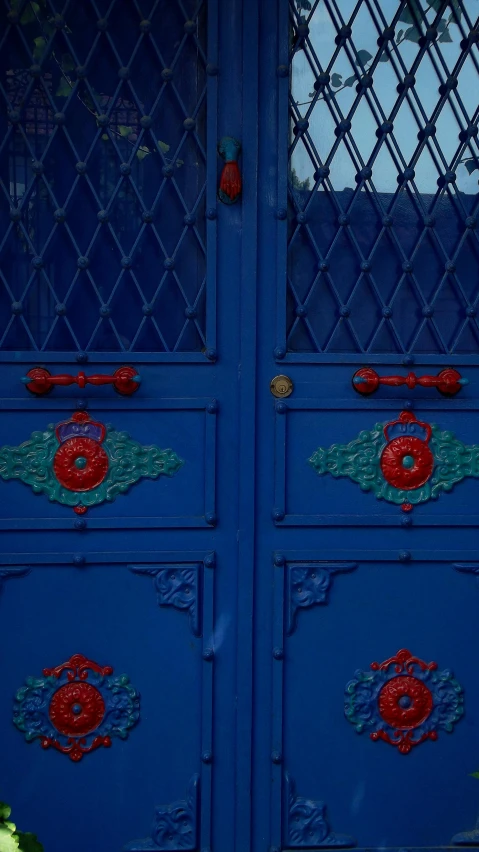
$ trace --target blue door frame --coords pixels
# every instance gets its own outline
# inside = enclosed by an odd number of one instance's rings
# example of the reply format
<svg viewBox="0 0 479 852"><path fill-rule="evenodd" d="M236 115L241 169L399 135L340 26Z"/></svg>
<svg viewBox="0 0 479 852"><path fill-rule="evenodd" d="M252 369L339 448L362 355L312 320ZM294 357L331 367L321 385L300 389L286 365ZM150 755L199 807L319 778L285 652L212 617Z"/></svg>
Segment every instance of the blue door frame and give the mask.
<svg viewBox="0 0 479 852"><path fill-rule="evenodd" d="M344 247L340 266L333 247L321 244L317 222L334 231L339 214L352 239L369 213L361 182L334 193L342 212L326 213L326 193L292 192L289 182L292 136L308 132L289 97L296 52L290 35L309 40L318 3L209 0L205 42L189 21L205 20L203 4L164 1L137 15L171 14L171 30L180 23L178 41L164 44L165 61L150 72L152 81L188 37L208 46L203 57L184 54L184 80L195 66L203 73L208 108L204 130L204 197L194 199L185 177L193 149L180 140L172 167L152 110L160 167L145 140L131 139L132 157L160 171L131 179L148 226L156 185L173 176L183 203L193 205L207 256L205 290L185 290L189 322L197 322L202 340L186 336L170 343L178 294L165 327L157 315L164 342L147 350L32 347L20 330L0 343L1 379L0 464L11 461L10 449L33 437L28 454L77 439L96 441L109 458L107 484L116 472L114 452L145 454L126 490L83 510L88 500L69 502L45 486L31 491L34 475L0 466L2 551L0 565L2 669L0 799L10 803L19 828L37 833L46 850L143 851L147 849L256 852L337 847L367 849L479 847L476 830L478 750L474 575L478 574L476 483L477 346L457 352L331 349L304 344L308 299L294 301L301 289L291 275L307 280L310 249L294 255L294 228L309 228L324 265L334 284L354 266ZM419 440L424 467L452 445L460 459L453 480L435 464L436 500L429 499L430 473L407 502L394 487L384 491L383 448L394 440ZM59 374L111 374L125 363L142 375L138 391L122 397L110 387L56 386L48 396L29 394L20 380L34 366ZM166 249L141 267L142 229L117 257L119 275L179 274L186 261L178 240L171 265L165 241L177 226L176 196L171 195L169 222L156 222ZM434 387L380 387L371 395L358 393L351 380L365 366L382 375L433 374L452 367L470 382L455 395L442 397ZM80 258L91 253L79 226L98 216L68 189L92 169L87 150L85 171L72 163L51 190L77 240ZM1 269L11 287L2 304L16 329L20 308L13 261L9 233L28 216L20 199L9 216L6 181L3 175ZM242 195L238 204L222 204L216 196L223 164L216 147L224 135L241 140ZM52 737L52 722L93 694L97 725L73 755L65 733ZM132 7L124 6L124 30L103 23L113 13L102 0L86 3L107 51L130 38ZM408 729L417 746L387 723L414 685L423 714ZM48 239L38 245L33 236L27 274L48 275L56 288ZM0 50L14 37L23 48L34 21L14 5ZM362 4L324 0L325 17L336 28ZM22 105L3 116L5 136L28 123ZM292 379L292 395L274 399L269 383L279 373ZM153 464L151 447L172 449L170 477ZM200 103L188 130L187 91L182 89L181 134L198 132ZM204 257L189 245L188 281L200 281ZM365 485L358 436L367 444L374 475ZM80 265L81 274L110 276L109 266L97 267L92 247L90 265ZM113 695L123 699L121 722L110 726ZM337 50L356 49L354 35L338 32ZM148 26L142 23L145 77L149 67ZM387 264L390 256L371 253L360 262ZM468 307L475 305L477 285L471 271ZM334 446L340 444L347 466L338 470ZM113 231L124 222L111 201ZM70 250L65 246L63 276L70 274ZM65 128L74 103L67 90ZM447 3L429 5L440 19ZM473 0L459 23L465 32ZM385 226L404 227L407 214ZM153 295L144 316L156 311ZM70 291L63 290L68 318ZM56 118L56 139L65 131Z"/></svg>

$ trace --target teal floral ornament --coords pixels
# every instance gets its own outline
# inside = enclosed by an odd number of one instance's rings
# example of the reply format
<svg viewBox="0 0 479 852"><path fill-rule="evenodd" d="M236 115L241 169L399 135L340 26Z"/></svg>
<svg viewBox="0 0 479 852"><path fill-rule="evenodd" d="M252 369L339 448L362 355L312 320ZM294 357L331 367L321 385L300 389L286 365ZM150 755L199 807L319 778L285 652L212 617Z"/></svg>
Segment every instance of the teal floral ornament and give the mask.
<svg viewBox="0 0 479 852"><path fill-rule="evenodd" d="M348 444L334 444L328 449L319 447L309 459L309 463L319 476L329 474L337 478L346 477L359 485L363 491L372 491L377 498L409 508L417 504L437 499L442 491L449 491L466 477L479 477L479 445L466 446L449 431L442 431L435 425L419 421L412 412L402 411L397 420L384 424L377 423L370 431L364 430Z"/></svg>
<svg viewBox="0 0 479 852"><path fill-rule="evenodd" d="M145 447L130 438L129 434L92 420L86 412L75 412L71 419L54 426L50 424L44 432L34 431L29 440L17 447L0 447L0 477L5 480L17 479L30 486L36 494L46 494L50 501L72 507L77 514L83 514L90 507L114 500L142 478L156 479L162 476L172 477L184 463L171 448L163 450L155 446Z"/></svg>

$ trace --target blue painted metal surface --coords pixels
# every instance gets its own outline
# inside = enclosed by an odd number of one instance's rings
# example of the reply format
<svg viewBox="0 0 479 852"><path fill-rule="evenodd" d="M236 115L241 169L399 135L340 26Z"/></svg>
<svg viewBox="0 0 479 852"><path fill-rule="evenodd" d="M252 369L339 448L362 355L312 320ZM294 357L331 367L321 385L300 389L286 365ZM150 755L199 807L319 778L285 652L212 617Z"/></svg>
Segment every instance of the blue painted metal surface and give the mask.
<svg viewBox="0 0 479 852"><path fill-rule="evenodd" d="M141 481L121 497L79 515L14 481L0 482L0 644L2 648L0 799L11 803L19 825L37 833L48 852L121 850L275 852L302 848L433 849L467 844L478 849L479 763L477 658L478 481L470 475L445 498L403 511L344 478L317 476L307 461L318 447L346 444L378 422L395 421L402 410L459 437L466 448L477 444L479 362L477 186L477 0L290 0L215 0L87 1L81 4L6 2L0 40L0 123L0 446L17 446L33 432L67 420L77 410L132 436L142 446L172 447L184 463L177 476ZM78 652L127 674L141 696L141 715L128 737L74 761L23 739L12 723L12 701L24 679ZM344 716L344 685L374 662L392 658L401 647L438 664L438 677L448 665L463 690L464 719L407 754L358 734ZM33 397L19 381L29 368L47 364L53 373L109 373L131 362L143 378L134 397L119 397L111 387L57 387L51 396ZM468 382L457 397L442 398L434 388L380 387L373 396L359 396L351 383L358 366L378 366L379 374L433 373L453 365ZM243 191L236 205L218 204L220 138L240 138ZM288 400L273 400L270 379L281 372L291 376L294 388ZM430 735L441 708L434 688L435 709L423 726Z"/></svg>

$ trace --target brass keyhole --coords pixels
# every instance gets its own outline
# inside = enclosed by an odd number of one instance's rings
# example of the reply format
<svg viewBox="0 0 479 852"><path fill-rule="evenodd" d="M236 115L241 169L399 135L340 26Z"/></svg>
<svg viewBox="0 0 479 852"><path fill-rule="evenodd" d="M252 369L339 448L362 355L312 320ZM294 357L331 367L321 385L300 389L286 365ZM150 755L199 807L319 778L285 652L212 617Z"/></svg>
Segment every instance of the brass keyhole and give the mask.
<svg viewBox="0 0 479 852"><path fill-rule="evenodd" d="M282 375L278 375L271 380L270 385L270 390L273 396L277 398L285 398L290 396L293 390L293 382L288 376Z"/></svg>

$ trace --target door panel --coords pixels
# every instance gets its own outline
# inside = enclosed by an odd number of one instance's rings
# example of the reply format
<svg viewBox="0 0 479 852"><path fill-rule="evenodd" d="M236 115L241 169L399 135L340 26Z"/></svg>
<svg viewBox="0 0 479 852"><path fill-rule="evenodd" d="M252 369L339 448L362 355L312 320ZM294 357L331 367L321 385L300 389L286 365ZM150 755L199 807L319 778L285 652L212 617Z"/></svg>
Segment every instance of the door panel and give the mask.
<svg viewBox="0 0 479 852"><path fill-rule="evenodd" d="M125 401L117 398L102 400L38 400L34 410L20 385L21 399L5 401L1 423L0 476L6 481L5 492L10 498L3 502L1 524L4 529L60 529L171 528L209 527L215 520L215 455L217 405L215 399L181 399L155 398L139 390L134 399ZM107 445L111 461L108 473L94 488L81 493L71 491L67 486L60 488L54 471L46 476L42 458L47 455L46 466L51 470L56 458L62 466L62 482L68 482L76 461L67 461L63 448L80 456L86 449L71 443L75 423L68 424L79 401L79 410L99 429L108 424L107 436L93 448L98 454ZM60 437L48 426L67 423ZM144 387L151 374L147 366L143 374ZM59 397L63 389L54 390Z"/></svg>
<svg viewBox="0 0 479 852"><path fill-rule="evenodd" d="M192 779L197 781L186 825L172 818L169 828L183 849L195 849L198 841L208 843L210 833L213 675L212 652L214 553L143 554L133 553L89 553L83 563L67 561L64 554L6 554L2 560L2 647L10 646L13 652L3 657L4 696L1 713L2 730L12 731L3 744L2 783L15 803L17 823L34 826L40 838L49 838L53 848L60 848L67 836L69 849L84 849L83 832L71 832L71 810L59 803L78 802L93 836L101 837L107 826L109 848L122 848L128 839L146 837L133 848L145 848L153 830L158 845L167 844L168 804L185 798ZM78 654L112 671L99 675L90 669L68 670L76 675L70 682L65 671L53 677L43 670L56 668ZM98 736L110 736L111 747L91 745ZM85 689L104 699L101 710ZM75 723L80 734L94 728L84 741L75 735ZM70 734L81 750L71 752ZM155 817L153 805L164 802Z"/></svg>

